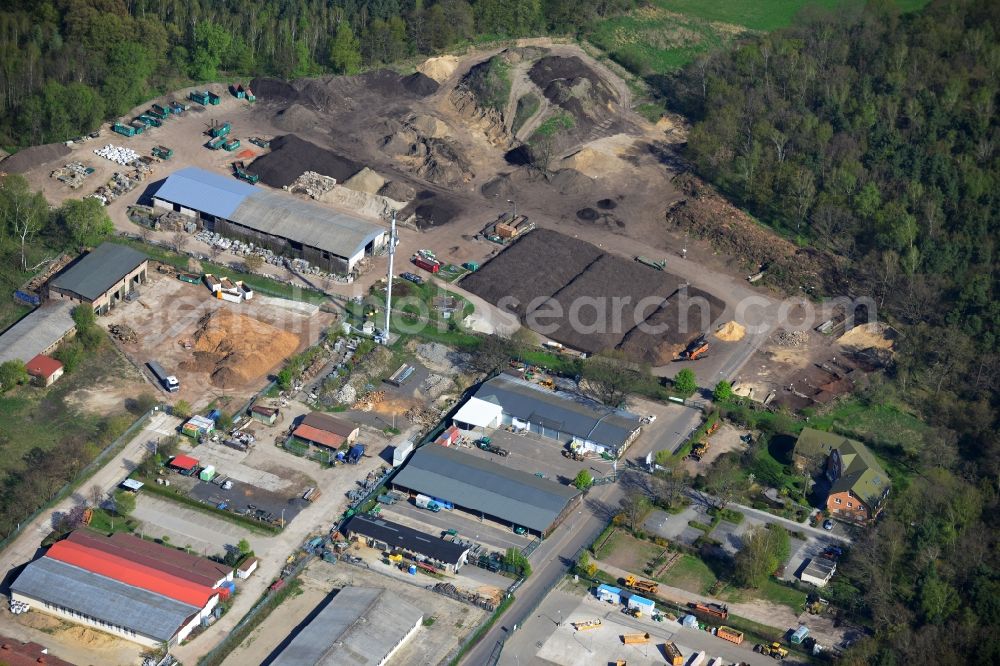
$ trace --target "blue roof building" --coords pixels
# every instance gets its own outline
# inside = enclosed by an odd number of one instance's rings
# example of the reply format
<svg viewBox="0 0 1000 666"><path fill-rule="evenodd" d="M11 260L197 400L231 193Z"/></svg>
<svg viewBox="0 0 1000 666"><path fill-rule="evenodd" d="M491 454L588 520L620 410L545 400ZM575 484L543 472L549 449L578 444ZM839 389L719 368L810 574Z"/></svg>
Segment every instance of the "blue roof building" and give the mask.
<svg viewBox="0 0 1000 666"><path fill-rule="evenodd" d="M298 257L327 270L349 273L365 254L372 254L387 242L386 229L372 221L368 221L281 193L246 183L195 167L187 167L171 174L153 196L154 206L180 212L200 219L217 233L267 247L280 254Z"/></svg>
<svg viewBox="0 0 1000 666"><path fill-rule="evenodd" d="M596 595L599 600L617 604L621 602L621 588L610 586L606 584L600 584L596 591Z"/></svg>
<svg viewBox="0 0 1000 666"><path fill-rule="evenodd" d="M655 608L655 602L649 599L637 595L633 595L628 599L627 606L631 609L637 609L643 612L652 613Z"/></svg>

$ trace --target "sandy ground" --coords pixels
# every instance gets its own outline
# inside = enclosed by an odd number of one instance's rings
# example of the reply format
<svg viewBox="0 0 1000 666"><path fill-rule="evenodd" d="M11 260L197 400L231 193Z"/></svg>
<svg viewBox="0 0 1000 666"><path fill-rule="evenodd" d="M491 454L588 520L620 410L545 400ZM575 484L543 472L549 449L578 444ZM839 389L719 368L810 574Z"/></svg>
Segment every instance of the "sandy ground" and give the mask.
<svg viewBox="0 0 1000 666"><path fill-rule="evenodd" d="M685 459L680 466L692 477L705 473L715 460L724 453L731 451L738 451L743 449L744 445L739 437L746 432L724 423L709 439L709 449L699 462L692 459Z"/></svg>
<svg viewBox="0 0 1000 666"><path fill-rule="evenodd" d="M332 590L349 585L390 589L391 594L411 603L423 610L426 618L434 618L433 624L421 627L413 638L388 662L391 666L432 665L444 663L446 658L486 615L485 611L426 590L416 585L397 581L373 571L343 563L333 565L320 561L310 564L302 575L302 594L290 598L244 641L223 663L227 666L239 666L262 663Z"/></svg>

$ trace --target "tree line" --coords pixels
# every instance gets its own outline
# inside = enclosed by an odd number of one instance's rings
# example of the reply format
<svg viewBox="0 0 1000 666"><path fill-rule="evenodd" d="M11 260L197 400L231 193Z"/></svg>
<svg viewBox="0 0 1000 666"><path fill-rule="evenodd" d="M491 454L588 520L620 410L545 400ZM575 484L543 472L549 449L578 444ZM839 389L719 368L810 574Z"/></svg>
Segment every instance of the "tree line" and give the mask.
<svg viewBox="0 0 1000 666"><path fill-rule="evenodd" d="M409 56L434 53L475 39L573 33L594 19L632 7L635 0L288 0L263 0L245 3L216 0L90 0L10 0L0 12L0 146L17 147L64 140L94 130L104 118L118 117L153 95L193 81L217 80L223 73L245 77L263 74L292 78L329 73L356 73L360 68L395 62Z"/></svg>

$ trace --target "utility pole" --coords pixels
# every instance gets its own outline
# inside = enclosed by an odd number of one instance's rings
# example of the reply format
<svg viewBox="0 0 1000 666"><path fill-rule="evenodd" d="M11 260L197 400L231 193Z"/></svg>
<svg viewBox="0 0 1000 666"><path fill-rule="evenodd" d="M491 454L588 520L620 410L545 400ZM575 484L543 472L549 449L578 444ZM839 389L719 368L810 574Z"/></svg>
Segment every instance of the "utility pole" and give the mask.
<svg viewBox="0 0 1000 666"><path fill-rule="evenodd" d="M396 217L396 212L393 211L391 222L388 257L387 285L385 309L385 327L381 336L381 342L388 345L391 319L391 304L395 249L397 242Z"/></svg>
<svg viewBox="0 0 1000 666"><path fill-rule="evenodd" d="M512 204L513 208L512 217L512 221L517 218L516 203L516 201L512 199L508 199L507 202L511 204Z"/></svg>

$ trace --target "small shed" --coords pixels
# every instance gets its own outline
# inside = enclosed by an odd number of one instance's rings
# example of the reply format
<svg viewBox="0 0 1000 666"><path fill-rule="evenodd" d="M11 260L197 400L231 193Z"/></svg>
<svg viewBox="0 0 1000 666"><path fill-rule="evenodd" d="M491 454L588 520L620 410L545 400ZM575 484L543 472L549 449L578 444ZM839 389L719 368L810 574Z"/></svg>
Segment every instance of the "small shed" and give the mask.
<svg viewBox="0 0 1000 666"><path fill-rule="evenodd" d="M681 624L686 627L693 628L698 628L698 620L693 614L688 614L682 619Z"/></svg>
<svg viewBox="0 0 1000 666"><path fill-rule="evenodd" d="M255 405L251 407L251 418L267 425L273 425L278 417L279 411L277 408L268 407L261 405Z"/></svg>
<svg viewBox="0 0 1000 666"><path fill-rule="evenodd" d="M793 645L798 645L804 642L809 634L809 630L807 626L803 625L799 625L799 627L791 634L790 641Z"/></svg>
<svg viewBox="0 0 1000 666"><path fill-rule="evenodd" d="M458 442L461 437L461 432L457 427L453 426L444 431L437 439L436 443L443 446L451 446Z"/></svg>
<svg viewBox="0 0 1000 666"><path fill-rule="evenodd" d="M190 471L199 465L199 461L192 457L183 454L175 456L170 462L169 466L182 471Z"/></svg>
<svg viewBox="0 0 1000 666"><path fill-rule="evenodd" d="M201 435L207 434L213 432L215 428L215 422L206 416L196 415L190 418L182 427L182 434L196 439Z"/></svg>
<svg viewBox="0 0 1000 666"><path fill-rule="evenodd" d="M49 386L59 379L64 374L64 368L61 362L49 356L38 354L31 359L26 365L26 369L29 375L33 377L36 383L42 386Z"/></svg>
<svg viewBox="0 0 1000 666"><path fill-rule="evenodd" d="M820 588L825 587L829 582L836 570L836 562L823 558L819 558L813 557L799 576L803 582L809 583Z"/></svg>
<svg viewBox="0 0 1000 666"><path fill-rule="evenodd" d="M601 601L616 604L621 604L621 588L610 586L606 584L602 584L597 587L596 594L597 598Z"/></svg>
<svg viewBox="0 0 1000 666"><path fill-rule="evenodd" d="M206 465L201 471L199 475L200 480L205 481L211 481L215 477L216 473L215 467L212 465Z"/></svg>
<svg viewBox="0 0 1000 666"><path fill-rule="evenodd" d="M645 613L652 614L655 609L655 602L649 599L637 595L633 595L628 598L627 607Z"/></svg>
<svg viewBox="0 0 1000 666"><path fill-rule="evenodd" d="M120 485L121 487L134 493L137 493L144 485L144 483L134 479L129 478L124 480Z"/></svg>
<svg viewBox="0 0 1000 666"><path fill-rule="evenodd" d="M406 441L394 447L393 454L393 467L398 467L404 463L406 459L413 450L414 446L412 441Z"/></svg>
<svg viewBox="0 0 1000 666"><path fill-rule="evenodd" d="M243 561L236 569L236 575L241 579L247 579L256 571L259 565L259 558L252 556Z"/></svg>

